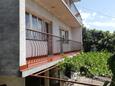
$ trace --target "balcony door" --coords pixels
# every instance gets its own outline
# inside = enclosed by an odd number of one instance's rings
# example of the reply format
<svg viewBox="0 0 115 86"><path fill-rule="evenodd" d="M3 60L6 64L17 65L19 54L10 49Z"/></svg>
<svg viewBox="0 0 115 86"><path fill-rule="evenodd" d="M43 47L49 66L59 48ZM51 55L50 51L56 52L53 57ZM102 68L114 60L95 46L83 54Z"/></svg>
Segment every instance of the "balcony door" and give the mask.
<svg viewBox="0 0 115 86"><path fill-rule="evenodd" d="M50 22L51 23L47 22L44 22L44 28L46 29L46 33L48 33L47 38L47 40L48 44L47 42L48 48L48 55L52 55L52 35L51 37L52 31L52 23Z"/></svg>
<svg viewBox="0 0 115 86"><path fill-rule="evenodd" d="M52 23L50 23L50 21L45 20L34 15L30 13L26 13L26 54L27 58L30 57L36 57L50 55L52 54L52 36L49 34L52 34Z"/></svg>
<svg viewBox="0 0 115 86"><path fill-rule="evenodd" d="M68 47L69 40L68 42L69 34L69 32L65 30L61 29L60 30L60 38L61 36L60 41L61 39L60 44L60 52L62 53L66 52L66 48Z"/></svg>

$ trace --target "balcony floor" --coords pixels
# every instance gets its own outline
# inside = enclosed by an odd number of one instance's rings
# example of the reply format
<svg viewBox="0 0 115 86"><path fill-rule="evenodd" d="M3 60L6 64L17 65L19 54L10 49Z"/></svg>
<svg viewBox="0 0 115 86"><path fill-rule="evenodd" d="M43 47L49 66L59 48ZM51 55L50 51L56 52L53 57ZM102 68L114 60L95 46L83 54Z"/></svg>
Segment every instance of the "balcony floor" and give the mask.
<svg viewBox="0 0 115 86"><path fill-rule="evenodd" d="M39 57L32 57L28 59L27 58L27 63L25 67L20 67L20 71L24 71L29 69L43 65L51 62L63 59L63 58L62 54L58 54L56 55L49 56ZM63 55L68 56L73 56L80 53L78 52L80 51L77 51L75 52L66 53Z"/></svg>

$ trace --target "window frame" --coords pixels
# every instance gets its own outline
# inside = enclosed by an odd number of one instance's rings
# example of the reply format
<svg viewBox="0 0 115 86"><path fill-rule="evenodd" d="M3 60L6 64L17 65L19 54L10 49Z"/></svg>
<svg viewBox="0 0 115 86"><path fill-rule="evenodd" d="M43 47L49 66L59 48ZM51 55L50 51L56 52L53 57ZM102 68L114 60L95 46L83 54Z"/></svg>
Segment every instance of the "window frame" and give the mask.
<svg viewBox="0 0 115 86"><path fill-rule="evenodd" d="M69 31L68 30L60 29L60 33L62 34L60 34L62 42L66 44L70 43L69 42ZM62 32L64 32L64 36L63 37Z"/></svg>
<svg viewBox="0 0 115 86"><path fill-rule="evenodd" d="M31 27L30 23L31 25L30 13L26 12L25 15L25 25L26 29L30 29ZM28 18L27 20L27 16L28 14ZM28 21L29 25L27 23Z"/></svg>

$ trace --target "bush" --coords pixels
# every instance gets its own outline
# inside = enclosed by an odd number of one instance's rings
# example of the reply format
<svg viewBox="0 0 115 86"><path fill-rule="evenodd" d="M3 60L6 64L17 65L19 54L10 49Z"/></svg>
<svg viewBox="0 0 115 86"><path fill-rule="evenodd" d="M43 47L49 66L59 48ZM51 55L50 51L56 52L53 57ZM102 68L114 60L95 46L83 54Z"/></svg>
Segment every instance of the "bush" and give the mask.
<svg viewBox="0 0 115 86"><path fill-rule="evenodd" d="M86 52L88 53L81 52L80 55L75 56L72 58L65 58L65 60L64 61L60 63L60 68L63 70L67 69L66 66L66 65L70 65L72 68L71 67L72 70L80 72L80 68L82 67L86 67L91 74L98 76L111 76L111 74L110 70L109 70L107 65L107 61L111 54L112 53L109 53L105 51L103 52Z"/></svg>
<svg viewBox="0 0 115 86"><path fill-rule="evenodd" d="M85 52L94 51L99 51L106 50L110 52L115 52L115 32L111 33L108 31L101 31L93 29L94 30L90 30L84 27L83 28L83 47Z"/></svg>

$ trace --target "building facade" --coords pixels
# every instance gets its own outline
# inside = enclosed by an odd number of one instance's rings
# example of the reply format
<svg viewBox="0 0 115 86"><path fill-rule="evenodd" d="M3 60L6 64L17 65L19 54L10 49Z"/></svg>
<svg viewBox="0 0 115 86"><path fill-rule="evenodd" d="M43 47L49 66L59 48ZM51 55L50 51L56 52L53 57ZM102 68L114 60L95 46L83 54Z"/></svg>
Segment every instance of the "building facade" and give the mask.
<svg viewBox="0 0 115 86"><path fill-rule="evenodd" d="M54 85L58 86L62 85L63 86L61 82L59 81L43 78L32 76L38 74L42 76L47 76L56 77L60 78L60 72L57 67L56 64L64 59L62 57L61 53L62 54L66 54L67 56L71 56L75 54L82 49L82 20L79 12L76 7L74 3L78 3L78 0L1 0L0 3L0 8L2 8L2 10L0 10L0 19L4 21L0 21L0 28L1 26L0 33L0 67L1 65L0 72L0 86L1 84L5 84L8 86L14 86L15 83L17 83L17 86L54 86ZM11 80L13 81L11 84Z"/></svg>

